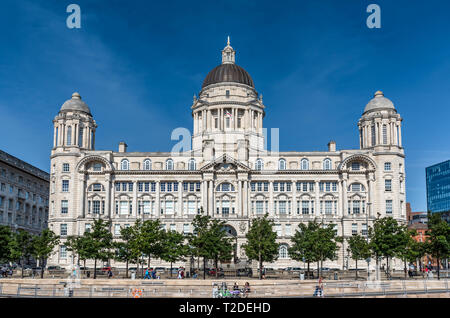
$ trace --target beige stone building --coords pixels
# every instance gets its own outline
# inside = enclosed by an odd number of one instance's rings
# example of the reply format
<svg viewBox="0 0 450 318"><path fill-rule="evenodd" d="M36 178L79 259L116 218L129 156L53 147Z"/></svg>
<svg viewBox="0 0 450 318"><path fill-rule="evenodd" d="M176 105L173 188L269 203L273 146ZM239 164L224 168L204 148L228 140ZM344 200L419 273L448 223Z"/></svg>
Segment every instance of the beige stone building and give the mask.
<svg viewBox="0 0 450 318"><path fill-rule="evenodd" d="M54 143L51 155L50 198L50 228L63 237L67 235L82 235L96 217L112 221L112 233L118 237L120 227L131 225L137 219L160 219L166 229L187 233L192 231L191 221L202 207L207 215L227 221L227 232L237 240L236 260L241 264L246 258L242 248L251 220L267 213L275 221L280 247L278 260L267 267L280 268L300 265L288 258L287 246L299 223L315 219L335 224L339 235L350 236L354 233L366 234L367 226L378 216L388 215L406 223L404 150L402 146L401 127L402 119L391 102L379 90L365 107L358 124L360 149L338 150L335 142L331 141L323 151L286 152L266 150L263 123L266 112L262 97L256 90L251 76L235 62L235 50L228 43L222 52L222 63L212 70L205 79L198 97L194 96L191 108L193 120L192 148L188 151L176 152L128 152L126 143L120 142L118 150L95 150L95 134L97 126L89 108L77 92L64 103L54 121ZM343 268L354 263L347 259L346 246L342 246L338 260L325 263L326 267ZM63 244L49 263L65 265L72 261Z"/></svg>
<svg viewBox="0 0 450 318"><path fill-rule="evenodd" d="M23 229L33 234L39 234L43 229L47 228L48 215L49 189L49 174L5 152L0 150L0 225L5 225L10 226L12 230Z"/></svg>

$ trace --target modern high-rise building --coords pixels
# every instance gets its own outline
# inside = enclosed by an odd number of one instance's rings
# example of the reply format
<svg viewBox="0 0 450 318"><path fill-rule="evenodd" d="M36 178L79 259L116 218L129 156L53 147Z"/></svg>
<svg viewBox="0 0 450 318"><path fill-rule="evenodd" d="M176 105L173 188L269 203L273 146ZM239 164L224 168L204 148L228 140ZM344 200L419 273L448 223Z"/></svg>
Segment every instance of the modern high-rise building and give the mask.
<svg viewBox="0 0 450 318"><path fill-rule="evenodd" d="M121 142L117 150L95 150L95 136L97 125L89 107L76 92L64 103L53 121L54 137L51 153L50 197L50 228L62 237L61 246L48 263L66 266L72 260L64 245L67 235L81 235L90 228L94 219L102 218L111 222L113 236L119 240L121 227L132 225L136 220L159 219L165 229L188 233L192 231L192 219L201 211L210 216L226 221L228 234L234 238L237 244L235 253L237 261L246 261L246 255L242 247L252 219L268 214L274 222L280 245L278 259L271 267L299 266L289 258L288 245L299 224L317 219L327 224L334 224L339 236L349 237L357 233L367 235L368 227L377 217L391 216L406 225L405 176L405 161L401 129L402 119L391 101L379 90L362 110L362 115L357 124L359 137L357 149L338 149L332 140L323 151L270 151L265 148L263 121L270 108L265 105L249 73L235 63L236 53L228 42L221 55L223 61L206 76L200 91L186 111L192 113L193 123L192 149L181 152L128 152L126 143ZM339 258L324 266L340 268L353 265L344 242L339 251Z"/></svg>
<svg viewBox="0 0 450 318"><path fill-rule="evenodd" d="M450 160L442 162L426 168L426 181L427 203L427 210L432 213L441 213L444 219L449 220L450 204Z"/></svg>

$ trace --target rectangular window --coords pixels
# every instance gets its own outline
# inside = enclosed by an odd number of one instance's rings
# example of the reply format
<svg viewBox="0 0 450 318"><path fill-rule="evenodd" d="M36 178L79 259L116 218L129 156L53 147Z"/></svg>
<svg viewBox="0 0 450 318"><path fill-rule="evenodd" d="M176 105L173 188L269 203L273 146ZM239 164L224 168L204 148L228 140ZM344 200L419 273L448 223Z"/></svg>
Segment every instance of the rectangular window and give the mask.
<svg viewBox="0 0 450 318"><path fill-rule="evenodd" d="M67 258L67 255L66 246L62 245L61 247L60 245L60 258L63 259Z"/></svg>
<svg viewBox="0 0 450 318"><path fill-rule="evenodd" d="M62 180L62 192L68 192L69 190L69 180Z"/></svg>
<svg viewBox="0 0 450 318"><path fill-rule="evenodd" d="M392 200L386 200L386 214L392 214Z"/></svg>
<svg viewBox="0 0 450 318"><path fill-rule="evenodd" d="M120 191L120 184L121 183L117 182L115 184L115 191Z"/></svg>
<svg viewBox="0 0 450 318"><path fill-rule="evenodd" d="M61 203L61 213L63 214L67 214L68 212L68 200L62 200Z"/></svg>
<svg viewBox="0 0 450 318"><path fill-rule="evenodd" d="M388 179L386 179L385 182L385 191L386 191L390 192L392 189L392 180Z"/></svg>
<svg viewBox="0 0 450 318"><path fill-rule="evenodd" d="M85 232L90 232L91 226L92 225L88 223L86 224L85 225Z"/></svg>
<svg viewBox="0 0 450 318"><path fill-rule="evenodd" d="M176 224L170 224L170 231L176 231Z"/></svg>
<svg viewBox="0 0 450 318"><path fill-rule="evenodd" d="M69 163L63 163L63 172L69 172L70 171L69 167Z"/></svg>
<svg viewBox="0 0 450 318"><path fill-rule="evenodd" d="M291 226L290 224L286 224L285 227L285 234L286 236L290 236L291 234Z"/></svg>
<svg viewBox="0 0 450 318"><path fill-rule="evenodd" d="M286 214L286 201L278 201L279 205L279 214Z"/></svg>
<svg viewBox="0 0 450 318"><path fill-rule="evenodd" d="M120 215L127 215L128 213L128 208L129 202L127 201L120 201Z"/></svg>
<svg viewBox="0 0 450 318"><path fill-rule="evenodd" d="M143 201L143 213L146 214L150 214L151 212L151 208L150 201Z"/></svg>
<svg viewBox="0 0 450 318"><path fill-rule="evenodd" d="M143 183L142 182L138 182L138 192L143 192Z"/></svg>
<svg viewBox="0 0 450 318"><path fill-rule="evenodd" d="M114 227L114 235L120 235L120 231L121 229L120 224L115 224Z"/></svg>
<svg viewBox="0 0 450 318"><path fill-rule="evenodd" d="M375 130L375 126L373 124L371 127L371 138L372 146L375 146L376 140Z"/></svg>
<svg viewBox="0 0 450 318"><path fill-rule="evenodd" d="M383 144L385 144L386 146L387 142L387 125L383 125L382 127L383 133Z"/></svg>
<svg viewBox="0 0 450 318"><path fill-rule="evenodd" d="M332 185L332 190L333 192L337 192L337 182L333 182Z"/></svg>
<svg viewBox="0 0 450 318"><path fill-rule="evenodd" d="M190 224L183 224L183 232L184 234L188 234L190 232L189 225Z"/></svg>
<svg viewBox="0 0 450 318"><path fill-rule="evenodd" d="M192 215L196 213L196 201L190 200L186 203L188 204L187 208L188 210L188 214L191 214Z"/></svg>
<svg viewBox="0 0 450 318"><path fill-rule="evenodd" d="M352 170L356 171L360 170L360 163L358 162L352 162L351 167Z"/></svg>
<svg viewBox="0 0 450 318"><path fill-rule="evenodd" d="M353 203L353 214L359 214L360 212L360 200L354 200Z"/></svg>
<svg viewBox="0 0 450 318"><path fill-rule="evenodd" d="M277 234L278 237L281 237L282 236L281 225L282 224L275 224L275 230Z"/></svg>
<svg viewBox="0 0 450 318"><path fill-rule="evenodd" d="M100 214L100 201L98 200L93 200L92 203L92 208L93 214Z"/></svg>
<svg viewBox="0 0 450 318"><path fill-rule="evenodd" d="M60 235L63 236L67 236L67 224L60 224Z"/></svg>
<svg viewBox="0 0 450 318"><path fill-rule="evenodd" d="M256 214L262 214L264 213L263 206L263 202L265 201L256 201Z"/></svg>
<svg viewBox="0 0 450 318"><path fill-rule="evenodd" d="M352 235L357 235L358 233L358 227L357 223L353 223L352 226Z"/></svg>
<svg viewBox="0 0 450 318"><path fill-rule="evenodd" d="M252 182L250 183L251 187L251 191L254 192L256 191L256 183L254 182Z"/></svg>
<svg viewBox="0 0 450 318"><path fill-rule="evenodd" d="M309 214L309 201L302 201L302 214L307 215L305 214Z"/></svg>
<svg viewBox="0 0 450 318"><path fill-rule="evenodd" d="M173 214L174 212L174 201L165 201L165 213L168 214Z"/></svg>
<svg viewBox="0 0 450 318"><path fill-rule="evenodd" d="M385 162L384 166L384 170L387 171L391 171L391 163L389 162Z"/></svg>
<svg viewBox="0 0 450 318"><path fill-rule="evenodd" d="M101 171L102 165L103 164L98 163L94 163L93 167L93 171Z"/></svg>
<svg viewBox="0 0 450 318"><path fill-rule="evenodd" d="M333 201L325 201L325 214L332 214L332 205Z"/></svg>
<svg viewBox="0 0 450 318"><path fill-rule="evenodd" d="M368 235L367 224L363 223L362 226L361 234L364 236L367 236Z"/></svg>

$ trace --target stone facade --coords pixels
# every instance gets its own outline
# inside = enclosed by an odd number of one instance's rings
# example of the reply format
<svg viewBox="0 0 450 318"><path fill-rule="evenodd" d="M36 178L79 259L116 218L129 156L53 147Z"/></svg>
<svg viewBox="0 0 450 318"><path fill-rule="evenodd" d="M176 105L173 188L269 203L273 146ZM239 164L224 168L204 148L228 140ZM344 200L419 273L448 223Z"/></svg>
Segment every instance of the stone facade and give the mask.
<svg viewBox="0 0 450 318"><path fill-rule="evenodd" d="M49 174L7 153L0 150L0 225L8 225L14 230L23 229L33 234L37 234L47 227L48 217Z"/></svg>
<svg viewBox="0 0 450 318"><path fill-rule="evenodd" d="M222 52L222 64L209 73L198 96L194 98L191 108L193 119L192 150L180 152L127 152L127 145L121 141L118 151L95 150L95 131L97 127L88 107L77 93L64 104L54 121L55 135L51 158L50 228L60 235L61 228L68 235L81 235L96 217L112 221L112 232L116 235L120 227L133 224L136 219L160 219L165 228L185 232L192 232L191 221L201 208L209 215L226 220L228 233L237 239L236 258L245 260L245 254L241 248L252 219L267 214L275 221L279 242L288 244L299 223L317 218L326 223L335 223L339 235L350 236L354 233L365 233L367 226L378 216L390 215L399 221L406 222L404 153L401 136L401 118L390 101L380 92L368 103L358 124L360 135L360 149L338 150L332 140L325 151L288 152L268 151L265 146L263 123L265 108L262 97L255 89L248 73L235 65L235 52L229 43ZM280 258L268 267L299 266L287 257L286 245L280 247ZM342 246L337 261L327 262L324 266L340 268L353 264L347 260L346 246ZM71 263L70 256L61 248L48 263L64 265Z"/></svg>

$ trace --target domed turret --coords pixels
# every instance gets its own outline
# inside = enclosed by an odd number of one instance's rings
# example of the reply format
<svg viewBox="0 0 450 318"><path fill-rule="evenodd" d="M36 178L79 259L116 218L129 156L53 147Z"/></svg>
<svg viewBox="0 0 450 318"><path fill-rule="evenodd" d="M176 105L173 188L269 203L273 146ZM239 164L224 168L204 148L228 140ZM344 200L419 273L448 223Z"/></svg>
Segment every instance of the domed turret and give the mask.
<svg viewBox="0 0 450 318"><path fill-rule="evenodd" d="M384 110L391 109L395 111L395 109L394 105L391 100L390 100L384 96L383 92L379 91L378 91L374 94L374 98L369 101L364 110L364 113L377 110Z"/></svg>
<svg viewBox="0 0 450 318"><path fill-rule="evenodd" d="M60 110L60 112L71 111L80 111L88 114L91 115L91 114L90 110L87 104L83 101L82 100L80 94L76 92L74 92L71 99L67 100L62 106Z"/></svg>

